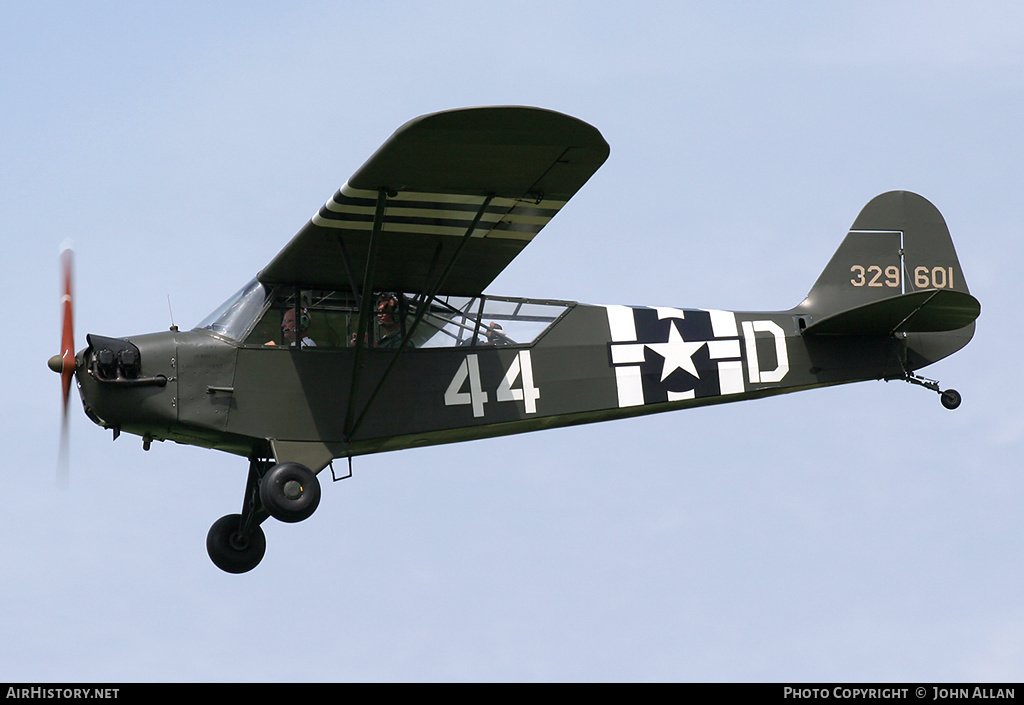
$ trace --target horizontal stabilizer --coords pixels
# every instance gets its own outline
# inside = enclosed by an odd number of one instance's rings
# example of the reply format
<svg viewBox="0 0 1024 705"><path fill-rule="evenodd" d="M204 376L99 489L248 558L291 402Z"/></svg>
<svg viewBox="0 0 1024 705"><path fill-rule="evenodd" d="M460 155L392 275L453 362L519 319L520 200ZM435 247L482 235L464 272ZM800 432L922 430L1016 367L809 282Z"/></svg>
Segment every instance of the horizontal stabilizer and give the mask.
<svg viewBox="0 0 1024 705"><path fill-rule="evenodd" d="M908 333L939 332L958 330L972 323L980 314L980 303L970 294L949 289L930 289L895 296L858 306L826 317L811 324L803 331L804 335L886 335L899 332Z"/></svg>

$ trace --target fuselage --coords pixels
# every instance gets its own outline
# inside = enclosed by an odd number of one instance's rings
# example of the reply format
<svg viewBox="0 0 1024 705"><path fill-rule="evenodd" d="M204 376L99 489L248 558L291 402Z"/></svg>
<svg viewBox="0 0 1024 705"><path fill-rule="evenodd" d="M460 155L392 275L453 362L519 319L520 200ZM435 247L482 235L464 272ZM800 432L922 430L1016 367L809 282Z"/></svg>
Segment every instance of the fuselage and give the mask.
<svg viewBox="0 0 1024 705"><path fill-rule="evenodd" d="M126 337L142 359L135 378L166 382L142 384L100 379L91 347L79 354L79 388L89 416L99 424L155 440L168 440L214 448L246 456L267 452L272 442L284 448L317 448L305 461L324 467L331 458L502 435L759 397L849 382L902 376L907 357L907 340L898 336L803 336L807 321L798 311L759 313L561 303L559 316L528 344L479 336L452 345L396 350L319 344L314 347L243 343L204 329Z"/></svg>

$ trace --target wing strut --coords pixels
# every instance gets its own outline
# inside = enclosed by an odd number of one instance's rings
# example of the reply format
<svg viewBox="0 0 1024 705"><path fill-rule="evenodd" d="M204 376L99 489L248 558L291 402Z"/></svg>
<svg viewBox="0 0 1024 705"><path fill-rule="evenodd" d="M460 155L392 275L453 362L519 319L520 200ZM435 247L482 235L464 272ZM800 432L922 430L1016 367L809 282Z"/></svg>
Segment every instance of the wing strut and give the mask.
<svg viewBox="0 0 1024 705"><path fill-rule="evenodd" d="M454 267L460 255L472 236L494 197L493 193L486 196L444 269L437 278L428 293L421 292L422 302L417 308L413 321L407 328L399 346L356 420L346 432L346 440L350 439L361 425L366 415L386 381L400 356L405 350L409 341ZM351 412L356 389L356 376L354 371L353 384L349 400L349 411ZM368 288L364 284L362 308L366 306ZM360 360L360 347L357 347L356 360L357 370ZM368 269L373 257L373 245L371 239L371 255L368 261ZM379 196L377 209L381 209ZM361 314L360 332L363 328ZM375 219L375 229L377 224Z"/></svg>
<svg viewBox="0 0 1024 705"><path fill-rule="evenodd" d="M363 277L362 294L359 308L360 312L355 345L355 355L344 427L346 439L350 438L358 424L350 426L349 423L352 418L362 365L363 354L367 344L371 309L372 286L379 242L384 220L388 190L382 187L378 189L373 223L369 243L369 250Z"/></svg>

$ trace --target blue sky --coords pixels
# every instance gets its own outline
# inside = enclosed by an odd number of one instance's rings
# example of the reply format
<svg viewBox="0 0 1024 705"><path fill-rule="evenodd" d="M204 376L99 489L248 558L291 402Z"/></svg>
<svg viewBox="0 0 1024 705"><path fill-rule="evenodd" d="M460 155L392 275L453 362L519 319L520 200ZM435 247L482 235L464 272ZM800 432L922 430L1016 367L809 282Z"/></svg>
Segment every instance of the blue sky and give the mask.
<svg viewBox="0 0 1024 705"><path fill-rule="evenodd" d="M762 3L443 2L150 3L5 2L0 7L0 229L7 249L0 270L14 325L0 355L6 490L0 496L0 681L405 681L409 680L936 681L1019 680L1024 666L1020 450L1022 445L1020 296L1024 81L1024 10L1009 2ZM205 556L209 524L240 506L246 462L216 452L122 437L115 442L73 408L71 488L55 488L60 384L44 364L59 343L57 247L68 236L76 242L77 334L125 335L169 327L193 325L258 271L397 127L418 114L487 103L537 105L577 116L599 127L613 150L607 163L491 288L493 294L624 304L756 310L788 308L802 299L865 202L897 187L922 193L944 213L982 317L971 346L924 372L965 396L957 412L943 410L934 394L904 384L876 382L658 416L356 459L354 478L325 485L320 510L302 525L267 524L268 556L250 575L221 574Z"/></svg>

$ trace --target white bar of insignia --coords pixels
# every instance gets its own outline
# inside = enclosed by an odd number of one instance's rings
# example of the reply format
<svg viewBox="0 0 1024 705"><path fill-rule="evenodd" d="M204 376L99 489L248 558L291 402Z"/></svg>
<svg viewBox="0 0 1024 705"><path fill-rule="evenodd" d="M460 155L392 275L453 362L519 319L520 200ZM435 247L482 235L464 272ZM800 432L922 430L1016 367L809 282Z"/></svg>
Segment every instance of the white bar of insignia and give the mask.
<svg viewBox="0 0 1024 705"><path fill-rule="evenodd" d="M619 408L644 404L643 386L641 376L640 366L622 366L615 368Z"/></svg>

